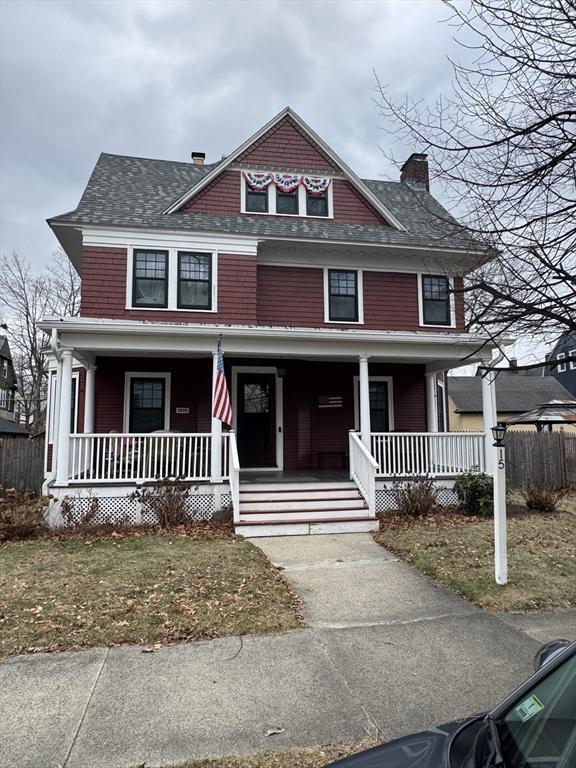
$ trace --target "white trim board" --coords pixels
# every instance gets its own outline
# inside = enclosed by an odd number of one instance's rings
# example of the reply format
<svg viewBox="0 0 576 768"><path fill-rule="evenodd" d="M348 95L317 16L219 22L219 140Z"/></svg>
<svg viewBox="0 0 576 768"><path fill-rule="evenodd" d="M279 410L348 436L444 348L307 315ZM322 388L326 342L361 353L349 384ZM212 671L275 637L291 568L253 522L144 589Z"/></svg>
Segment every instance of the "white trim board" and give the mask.
<svg viewBox="0 0 576 768"><path fill-rule="evenodd" d="M283 470L284 462L284 430L283 407L283 380L278 374L278 370L276 366L232 366L232 403L233 423L237 433L238 423L237 417L238 397L238 373L265 373L275 375L275 390L276 402L275 406L276 414L276 422L275 426L276 434L276 466L272 467L261 467L253 468L241 467L241 471L279 471Z"/></svg>
<svg viewBox="0 0 576 768"><path fill-rule="evenodd" d="M388 385L387 390L388 400L389 428L390 432L394 430L394 409L393 386L393 376L373 376L369 375L369 382L374 381L385 381ZM359 375L355 375L353 378L354 396L354 424L357 431L360 429L359 401Z"/></svg>
<svg viewBox="0 0 576 768"><path fill-rule="evenodd" d="M128 371L126 371L124 379L124 395L123 418L123 430L126 434L130 431L129 427L130 415L130 383L132 378L160 378L165 380L164 422L164 430L170 430L170 412L171 390L171 372Z"/></svg>

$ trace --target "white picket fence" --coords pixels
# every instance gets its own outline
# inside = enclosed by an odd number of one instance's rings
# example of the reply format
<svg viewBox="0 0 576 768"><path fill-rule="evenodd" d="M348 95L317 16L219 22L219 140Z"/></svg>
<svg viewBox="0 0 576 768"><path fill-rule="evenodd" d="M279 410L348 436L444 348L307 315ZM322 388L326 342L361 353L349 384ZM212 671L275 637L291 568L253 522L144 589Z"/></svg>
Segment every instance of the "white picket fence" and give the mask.
<svg viewBox="0 0 576 768"><path fill-rule="evenodd" d="M79 483L94 483L143 482L160 478L175 477L188 481L205 481L211 478L211 433L110 433L106 434L74 434L70 436L69 480ZM225 432L222 436L222 478L228 478L229 453L228 445L229 435Z"/></svg>
<svg viewBox="0 0 576 768"><path fill-rule="evenodd" d="M442 477L453 477L475 466L484 471L484 434L471 432L425 433L403 432L405 433L372 433L371 438L372 453L378 466L377 477L414 477L419 476Z"/></svg>

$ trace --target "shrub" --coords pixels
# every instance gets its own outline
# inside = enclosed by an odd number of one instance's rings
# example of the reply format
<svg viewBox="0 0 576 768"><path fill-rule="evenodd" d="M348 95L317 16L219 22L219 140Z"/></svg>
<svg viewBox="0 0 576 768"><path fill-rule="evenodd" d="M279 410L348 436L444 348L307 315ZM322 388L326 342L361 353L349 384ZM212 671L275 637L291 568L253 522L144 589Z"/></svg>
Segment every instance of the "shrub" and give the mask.
<svg viewBox="0 0 576 768"><path fill-rule="evenodd" d="M537 510L551 513L557 511L557 506L564 496L568 493L568 489L557 487L550 484L544 481L529 481L520 489L520 493L529 509Z"/></svg>
<svg viewBox="0 0 576 768"><path fill-rule="evenodd" d="M433 479L427 477L423 478L416 478L405 481L395 481L393 485L393 494L398 511L403 515L410 517L423 517L434 512L438 506L438 498L439 490L435 487Z"/></svg>
<svg viewBox="0 0 576 768"><path fill-rule="evenodd" d="M463 508L469 514L484 517L488 517L493 515L493 478L485 473L480 471L479 467L472 467L471 469L463 473L455 480L454 489Z"/></svg>
<svg viewBox="0 0 576 768"><path fill-rule="evenodd" d="M60 512L65 525L77 529L93 525L99 509L99 501L96 495L89 493L88 498L88 506L86 510L77 512L75 507L81 507L83 501L82 497L79 493L76 498L67 496L62 499L60 506Z"/></svg>
<svg viewBox="0 0 576 768"><path fill-rule="evenodd" d="M47 530L47 525L44 516L44 510L49 502L49 498L30 493L23 494L11 493L6 498L0 499L0 541L23 539L37 536Z"/></svg>
<svg viewBox="0 0 576 768"><path fill-rule="evenodd" d="M156 516L159 525L165 529L184 524L188 521L187 517L186 504L189 494L189 486L185 483L178 479L158 479L154 485L142 488L132 493L130 498L149 508Z"/></svg>

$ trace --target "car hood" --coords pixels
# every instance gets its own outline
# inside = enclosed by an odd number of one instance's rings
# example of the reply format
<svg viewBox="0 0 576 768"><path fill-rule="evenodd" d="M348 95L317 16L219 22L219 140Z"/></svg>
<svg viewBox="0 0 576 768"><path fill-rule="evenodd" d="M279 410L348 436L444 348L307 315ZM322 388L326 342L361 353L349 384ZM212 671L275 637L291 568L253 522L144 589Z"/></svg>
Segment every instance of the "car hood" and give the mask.
<svg viewBox="0 0 576 768"><path fill-rule="evenodd" d="M449 768L447 761L448 744L453 735L465 725L478 718L468 718L439 726L386 743L357 754L342 759L330 764L330 768Z"/></svg>

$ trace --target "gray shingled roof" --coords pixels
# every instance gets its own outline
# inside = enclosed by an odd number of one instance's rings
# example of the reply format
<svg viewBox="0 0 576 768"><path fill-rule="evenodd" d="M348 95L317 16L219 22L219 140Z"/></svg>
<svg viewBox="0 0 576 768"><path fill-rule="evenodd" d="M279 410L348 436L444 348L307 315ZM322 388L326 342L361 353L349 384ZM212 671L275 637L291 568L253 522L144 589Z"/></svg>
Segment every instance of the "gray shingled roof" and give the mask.
<svg viewBox="0 0 576 768"><path fill-rule="evenodd" d="M13 421L6 419L0 418L0 434L17 436L21 435L25 436L29 436L29 432L21 425Z"/></svg>
<svg viewBox="0 0 576 768"><path fill-rule="evenodd" d="M504 371L498 374L496 381L496 398L498 411L502 413L522 413L554 399L571 399L570 393L554 378L550 376L542 377L528 377ZM452 398L457 412L468 413L482 413L481 376L448 376L448 395Z"/></svg>
<svg viewBox="0 0 576 768"><path fill-rule="evenodd" d="M151 228L185 229L229 234L287 238L310 238L329 241L348 241L402 245L437 246L442 249L451 248L465 249L471 245L471 238L428 192L416 190L404 183L366 180L367 186L402 223L408 231L400 231L391 226L345 224L333 221L243 215L229 216L181 212L163 215L165 210L215 166L198 166L188 163L130 157L103 153L99 158L77 208L73 211L49 219L49 224L68 223L130 227L139 226Z"/></svg>

